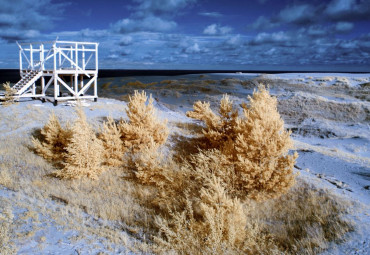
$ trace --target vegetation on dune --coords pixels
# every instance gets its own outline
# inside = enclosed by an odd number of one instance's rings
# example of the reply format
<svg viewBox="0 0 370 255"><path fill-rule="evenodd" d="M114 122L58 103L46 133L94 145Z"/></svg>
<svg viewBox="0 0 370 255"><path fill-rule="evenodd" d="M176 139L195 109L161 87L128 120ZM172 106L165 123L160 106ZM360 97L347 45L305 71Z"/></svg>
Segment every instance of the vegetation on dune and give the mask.
<svg viewBox="0 0 370 255"><path fill-rule="evenodd" d="M98 139L94 131L87 121L86 116L82 109L78 108L77 113L78 117L70 129L71 137L65 148L66 152L65 160L63 163L63 167L60 171L56 171L55 173L57 177L68 179L80 178L85 176L94 179L96 179L104 169L102 166L104 148L101 140Z"/></svg>
<svg viewBox="0 0 370 255"><path fill-rule="evenodd" d="M7 106L11 105L11 104L15 103L15 99L13 95L16 93L16 90L15 90L11 87L9 82L7 82L2 85L3 86L5 90L4 97L2 100L2 105Z"/></svg>
<svg viewBox="0 0 370 255"><path fill-rule="evenodd" d="M152 251L159 253L192 254L275 254L279 253L294 254L301 253L314 254L326 248L328 242L341 239L353 227L344 217L348 207L343 201L326 191L317 189L300 180L297 186L293 167L298 154L289 154L292 144L290 133L284 129L284 123L277 111L277 100L261 85L239 112L227 95L223 96L217 113L212 110L207 102L195 102L193 110L188 112L188 116L201 122L204 128L191 140L194 144L185 148L188 152L181 157L174 156L173 146L165 153L163 149L169 134L166 122L158 120L151 96L136 91L130 98L126 112L128 119L116 121L111 118L104 122L99 134L95 134L82 111L78 110L78 118L72 126L63 130L54 114L41 131L42 140L33 139L36 152L51 161L60 160L64 162L57 175L63 178L98 177L105 168L112 167L130 177L128 180L118 179L113 170L102 176L107 182L99 181L99 188L107 192L107 199L122 199L123 194L115 191L120 185L133 187L125 201L131 202L122 208L112 208L109 217L104 213L98 214L110 219L115 215L113 211L132 210L124 216L117 213L116 220L122 220L133 228L139 228L151 237L147 241ZM81 196L90 197L94 191L83 190ZM108 211L96 205L96 211ZM141 215L129 221L130 215ZM114 186L104 188L101 183Z"/></svg>
<svg viewBox="0 0 370 255"><path fill-rule="evenodd" d="M32 137L32 141L35 149L37 153L46 159L52 162L58 163L64 160L67 152L66 148L72 136L72 130L68 127L63 129L58 119L54 113L52 113L49 118L49 120L46 125L42 128L40 132L41 136L38 138Z"/></svg>
<svg viewBox="0 0 370 255"><path fill-rule="evenodd" d="M290 132L284 131L284 123L277 111L277 102L276 98L271 97L266 89L261 86L258 91L254 92L253 97L249 97L249 106L243 104L243 116L239 117L238 111L234 109L232 103L227 95L221 99L218 115L210 109L209 103L197 101L194 105L194 111L187 112L187 116L202 121L205 125L205 129L203 129L204 147L217 149L222 153L233 166L232 173L232 180L227 180L236 192L245 191L249 197L260 200L275 197L287 191L294 183L294 175L292 170L298 154L290 155L287 154L293 144L290 138Z"/></svg>
<svg viewBox="0 0 370 255"><path fill-rule="evenodd" d="M135 93L129 100L128 108L126 112L128 117L127 121L121 120L117 125L111 117L104 123L100 133L97 135L87 121L86 116L81 108L77 108L77 118L72 126L62 127L59 122L56 116L52 114L47 124L41 129L39 138L32 137L33 146L36 152L43 157L58 166L62 165L60 170L55 172L56 176L69 179L78 178L85 176L95 179L104 169L103 165L114 166L121 166L123 163L123 157L127 151L134 153L150 147L156 148L165 142L168 135L168 131L166 127L166 122L160 122L155 115L155 110L153 106L153 99L147 97L144 91L140 93L136 90Z"/></svg>

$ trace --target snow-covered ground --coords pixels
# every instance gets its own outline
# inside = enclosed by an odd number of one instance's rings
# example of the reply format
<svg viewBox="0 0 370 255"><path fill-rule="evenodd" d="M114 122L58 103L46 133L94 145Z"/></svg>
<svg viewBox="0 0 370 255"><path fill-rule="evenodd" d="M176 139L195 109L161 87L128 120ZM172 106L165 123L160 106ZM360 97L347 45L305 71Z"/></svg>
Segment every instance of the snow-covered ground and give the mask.
<svg viewBox="0 0 370 255"><path fill-rule="evenodd" d="M162 91L160 86L147 88L155 99L155 104L160 118L168 119L169 123L192 122L185 114L195 100L211 101L211 106L216 106L223 93L229 93L236 104L244 101L247 95L252 93L255 84L250 79L257 77L256 81L269 84L271 93L277 97L279 102L278 109L286 123L286 127L292 130L292 134L299 157L296 164L296 170L300 172L302 177L321 187L327 188L351 201L355 201L356 207L351 217L356 224L356 230L348 235L346 243L333 244L326 254L369 254L370 248L370 151L370 74L301 73L293 74L239 74L208 74L204 79L221 81L222 77L225 82L205 85L213 86L211 92L200 92L191 87L187 90L183 88L175 95L175 89ZM125 233L124 228L115 222L103 221L75 208L71 208L57 200L31 196L26 189L8 189L4 183L4 175L0 185L0 220L6 216L17 226L13 230L14 244L20 254L85 254L103 252L110 254L129 253L127 246L138 241L132 236ZM71 104L61 104L55 107L50 103L43 104L39 101L26 101L8 107L0 106L0 136L1 142L7 141L11 147L11 139L30 134L34 128L40 128L46 121L53 110L65 121L73 119ZM85 102L84 109L90 120L99 120L110 115L117 119L124 116L125 102L112 99L100 98L97 103ZM123 242L120 246L101 236L96 229L120 230L117 238ZM58 213L75 217L75 223L64 224L56 219ZM3 146L0 151L0 171L4 165L1 161L9 159ZM176 79L180 82L193 76L183 76Z"/></svg>

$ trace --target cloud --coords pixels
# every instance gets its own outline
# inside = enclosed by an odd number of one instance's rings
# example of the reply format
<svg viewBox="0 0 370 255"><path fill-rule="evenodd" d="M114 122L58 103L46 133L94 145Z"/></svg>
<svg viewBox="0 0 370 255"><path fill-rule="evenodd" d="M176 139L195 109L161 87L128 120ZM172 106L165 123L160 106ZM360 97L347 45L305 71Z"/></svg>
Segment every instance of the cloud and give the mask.
<svg viewBox="0 0 370 255"><path fill-rule="evenodd" d="M269 19L264 16L259 16L256 21L249 26L251 28L255 30L265 30L270 29L277 26L277 24L272 23Z"/></svg>
<svg viewBox="0 0 370 255"><path fill-rule="evenodd" d="M351 21L356 20L369 19L368 18L370 14L370 1L366 0L332 0L327 6L324 13L328 15L330 19L335 20L340 20Z"/></svg>
<svg viewBox="0 0 370 255"><path fill-rule="evenodd" d="M224 35L230 33L233 29L231 27L227 26L220 26L216 24L212 24L208 26L203 30L203 34L210 35Z"/></svg>
<svg viewBox="0 0 370 255"><path fill-rule="evenodd" d="M150 0L135 0L133 1L139 4L139 5L132 8L137 11L136 15L145 15L152 14L150 15L156 14L154 15L172 14L182 9L190 4L195 2L195 0L154 0L156 1Z"/></svg>
<svg viewBox="0 0 370 255"><path fill-rule="evenodd" d="M176 22L171 19L176 16L179 11L195 1L196 0L158 0L154 1L150 0L133 0L137 5L129 7L133 11L130 17L122 19L111 25L112 31L118 33L129 33L142 31L151 32L164 32L172 30L177 26Z"/></svg>
<svg viewBox="0 0 370 255"><path fill-rule="evenodd" d="M188 54L197 53L201 52L201 50L198 44L199 43L194 43L194 44L190 46L185 49L184 50L185 53L190 53Z"/></svg>
<svg viewBox="0 0 370 255"><path fill-rule="evenodd" d="M345 33L351 31L353 29L354 25L353 23L349 22L338 22L337 24L336 22L335 29L338 33L339 32Z"/></svg>
<svg viewBox="0 0 370 255"><path fill-rule="evenodd" d="M325 28L319 25L313 25L308 28L307 33L309 36L316 37L322 37L330 33L330 31L329 31Z"/></svg>
<svg viewBox="0 0 370 255"><path fill-rule="evenodd" d="M39 36L41 30L42 31L51 28L56 18L55 13L62 13L66 4L58 4L54 3L50 0L18 0L16 1L0 0L0 38L9 42L16 40L20 40L27 39Z"/></svg>
<svg viewBox="0 0 370 255"><path fill-rule="evenodd" d="M224 15L218 12L201 12L197 14L201 15L199 16L204 16L214 18L219 18L223 16Z"/></svg>
<svg viewBox="0 0 370 255"><path fill-rule="evenodd" d="M290 40L292 38L285 33L286 32L281 31L279 32L271 33L267 33L263 32L258 34L250 43L255 45L268 44L277 44L275 43L281 44L286 42Z"/></svg>
<svg viewBox="0 0 370 255"><path fill-rule="evenodd" d="M126 35L122 36L119 42L119 45L122 46L127 46L132 44L133 40L134 39L130 36L129 36Z"/></svg>
<svg viewBox="0 0 370 255"><path fill-rule="evenodd" d="M280 11L278 18L280 22L287 23L304 24L311 23L314 19L318 19L317 18L315 14L315 8L312 6L308 4L299 4L301 5L297 5L289 6Z"/></svg>
<svg viewBox="0 0 370 255"><path fill-rule="evenodd" d="M97 30L86 28L88 29L83 29L79 32L82 37L99 38L109 36L109 32L108 31L103 29L104 30Z"/></svg>
<svg viewBox="0 0 370 255"><path fill-rule="evenodd" d="M224 41L221 43L221 47L225 50L233 50L240 49L242 47L244 43L242 39L241 35L237 34L239 35L232 36L228 38Z"/></svg>
<svg viewBox="0 0 370 255"><path fill-rule="evenodd" d="M122 33L126 33L142 31L159 32L163 32L168 31L173 29L177 26L176 22L162 19L163 18L153 16L149 16L142 19L132 19L128 18L120 20L113 25L112 26L113 31L115 32Z"/></svg>

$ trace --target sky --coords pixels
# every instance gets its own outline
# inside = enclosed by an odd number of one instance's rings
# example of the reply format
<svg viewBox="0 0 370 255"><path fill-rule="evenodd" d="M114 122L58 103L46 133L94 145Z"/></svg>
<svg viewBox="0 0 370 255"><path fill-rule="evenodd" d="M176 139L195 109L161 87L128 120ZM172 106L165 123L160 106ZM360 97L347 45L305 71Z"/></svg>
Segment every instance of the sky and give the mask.
<svg viewBox="0 0 370 255"><path fill-rule="evenodd" d="M361 71L370 72L370 0L281 0L111 0L77 0L71 1L49 0L0 0L0 68L19 68L17 42L48 41L58 39L63 40L99 42L99 69L178 69L261 70L310 71Z"/></svg>

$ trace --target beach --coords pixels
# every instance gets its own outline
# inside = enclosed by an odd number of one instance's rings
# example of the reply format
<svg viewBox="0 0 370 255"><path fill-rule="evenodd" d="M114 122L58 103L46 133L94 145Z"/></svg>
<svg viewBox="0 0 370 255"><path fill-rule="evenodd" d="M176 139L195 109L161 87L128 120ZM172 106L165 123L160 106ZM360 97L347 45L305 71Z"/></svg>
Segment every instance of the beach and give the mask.
<svg viewBox="0 0 370 255"><path fill-rule="evenodd" d="M277 109L285 123L285 128L292 131L291 136L294 142L294 149L299 155L294 168L299 177L318 187L329 190L349 202L353 210L348 216L355 224L355 229L347 234L344 243L331 243L324 253L329 254L366 254L370 248L370 209L370 74L328 73L292 73L272 74L250 73L209 73L172 76L107 77L98 79L98 102L87 101L79 102L89 121L97 131L108 116L116 120L127 117L126 112L129 97L136 90L144 90L152 96L159 120L167 120L170 133L166 146L170 148L175 142L178 135L192 137L193 131L190 127L198 122L186 116L186 112L192 109L193 103L199 100L209 102L212 109L217 109L220 100L224 94L228 94L234 105L238 106L247 101L260 84L264 84L278 101ZM49 100L44 103L38 100L23 99L19 102L8 106L0 105L0 202L2 209L0 215L12 222L9 232L14 238L12 244L19 254L47 253L60 254L77 252L82 254L89 253L108 252L109 254L142 252L145 235L137 229L132 229L129 224L116 219L127 217L131 219L137 217L128 211L116 209L122 206L133 205L123 193L130 193L129 188L118 191L112 190L114 197L108 198L93 192L94 199L101 201L99 207L92 205L88 190L100 190L100 185L112 183L116 186L123 174L116 170L114 175L103 175L96 184L92 181L76 181L71 184L48 176L54 168L31 150L31 137L44 126L53 111L63 125L74 120L77 116L73 113L77 102L70 101L58 103L55 107ZM86 194L79 196L74 192L82 189ZM98 208L113 206L115 209L111 211Z"/></svg>

